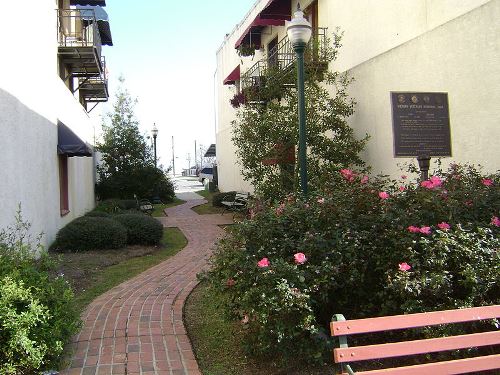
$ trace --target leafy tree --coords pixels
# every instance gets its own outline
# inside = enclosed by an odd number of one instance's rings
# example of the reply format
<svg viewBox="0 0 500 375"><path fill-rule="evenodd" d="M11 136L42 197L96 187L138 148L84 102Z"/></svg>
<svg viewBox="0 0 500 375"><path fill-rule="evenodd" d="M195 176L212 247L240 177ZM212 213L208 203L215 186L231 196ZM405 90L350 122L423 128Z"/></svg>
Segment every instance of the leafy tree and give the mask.
<svg viewBox="0 0 500 375"><path fill-rule="evenodd" d="M137 100L132 98L127 90L123 87L124 78L120 76L119 80L121 84L116 95L113 111L107 114L103 124L103 141L98 145L98 149L102 154L102 163L97 168L99 179L96 188L97 194L101 200L111 198L131 199L135 193L140 197L152 197L156 188L161 199L165 201L172 201L174 194L173 185L164 171L154 166L154 158L151 146L149 146L146 140L139 130L139 124L134 115L134 106Z"/></svg>
<svg viewBox="0 0 500 375"><path fill-rule="evenodd" d="M233 123L233 141L237 147L237 154L242 170L243 177L254 185L257 194L264 198L280 199L298 188L298 165L295 152L299 137L298 126L297 90L293 84L295 79L295 70L291 69L280 76L274 71L262 80L265 84L257 88L253 87L244 90L244 102L239 108L236 119ZM341 168L354 165L363 167L363 162L358 155L363 149L368 136L360 140L356 139L346 120L354 113L354 100L347 95L347 88L351 80L347 75L325 70L329 63L337 58L341 36L336 34L332 43L320 52L314 45L306 59L306 80L305 84L307 131L307 162L310 190L314 190ZM329 94L332 87L335 94Z"/></svg>

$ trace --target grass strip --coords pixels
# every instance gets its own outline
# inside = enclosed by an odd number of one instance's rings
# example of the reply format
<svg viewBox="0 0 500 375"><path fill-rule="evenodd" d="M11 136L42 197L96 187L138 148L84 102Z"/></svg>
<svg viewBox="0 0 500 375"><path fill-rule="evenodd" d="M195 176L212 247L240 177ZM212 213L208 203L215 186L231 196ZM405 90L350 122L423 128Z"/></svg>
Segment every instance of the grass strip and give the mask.
<svg viewBox="0 0 500 375"><path fill-rule="evenodd" d="M152 214L153 217L160 217L165 216L164 209L175 206L185 203L185 201L180 199L176 197L174 197L173 201L166 204L154 204L154 210Z"/></svg>
<svg viewBox="0 0 500 375"><path fill-rule="evenodd" d="M218 207L214 207L212 201L213 201L213 197L215 193L207 190L196 191L196 193L204 197L209 202L202 205L194 207L191 209L200 215L209 214L218 214L222 213L222 208Z"/></svg>
<svg viewBox="0 0 500 375"><path fill-rule="evenodd" d="M178 228L165 228L161 242L162 248L155 252L144 256L131 258L117 264L107 267L93 277L88 288L76 296L77 305L83 308L93 300L100 295L121 283L137 275L151 267L172 256L184 248L187 244L187 239Z"/></svg>

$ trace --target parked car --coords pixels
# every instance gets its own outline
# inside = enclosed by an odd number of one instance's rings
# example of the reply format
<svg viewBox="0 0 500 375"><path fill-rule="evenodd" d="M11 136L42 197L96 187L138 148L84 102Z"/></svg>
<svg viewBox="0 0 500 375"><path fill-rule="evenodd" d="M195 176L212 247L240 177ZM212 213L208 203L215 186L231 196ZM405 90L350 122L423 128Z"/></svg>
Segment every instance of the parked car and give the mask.
<svg viewBox="0 0 500 375"><path fill-rule="evenodd" d="M211 167L203 167L198 176L198 178L199 182L204 183L206 178L209 181L213 181L213 168Z"/></svg>

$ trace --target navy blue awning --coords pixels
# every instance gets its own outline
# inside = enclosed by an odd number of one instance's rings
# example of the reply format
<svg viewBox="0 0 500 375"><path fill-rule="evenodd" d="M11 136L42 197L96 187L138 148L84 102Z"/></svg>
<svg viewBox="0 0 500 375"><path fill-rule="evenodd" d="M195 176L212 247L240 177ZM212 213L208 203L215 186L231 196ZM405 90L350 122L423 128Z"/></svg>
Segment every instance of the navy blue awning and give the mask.
<svg viewBox="0 0 500 375"><path fill-rule="evenodd" d="M100 37L101 35L101 44L111 46L113 45L109 22L109 17L106 11L102 7L98 6L89 6L77 5L75 8L80 10L80 13L83 20L92 22L94 19L97 21Z"/></svg>
<svg viewBox="0 0 500 375"><path fill-rule="evenodd" d="M70 0L70 5L94 6L106 6L105 0Z"/></svg>
<svg viewBox="0 0 500 375"><path fill-rule="evenodd" d="M64 124L58 120L58 138L57 153L61 155L65 155L69 157L78 156L92 156L93 152L91 148L83 141L68 127Z"/></svg>
<svg viewBox="0 0 500 375"><path fill-rule="evenodd" d="M215 144L211 144L204 155L204 157L215 157L216 155L216 146Z"/></svg>

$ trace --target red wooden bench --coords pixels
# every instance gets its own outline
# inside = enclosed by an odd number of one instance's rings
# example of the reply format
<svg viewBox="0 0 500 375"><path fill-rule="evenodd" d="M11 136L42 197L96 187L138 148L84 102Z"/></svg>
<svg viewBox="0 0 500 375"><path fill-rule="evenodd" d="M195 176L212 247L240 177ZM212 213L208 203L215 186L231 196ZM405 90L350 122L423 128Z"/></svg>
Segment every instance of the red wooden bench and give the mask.
<svg viewBox="0 0 500 375"><path fill-rule="evenodd" d="M406 375L421 374L457 374L496 369L500 369L500 354L480 356L470 358L375 370L358 372L354 372L349 363L353 362L422 354L500 344L500 333L498 329L493 331L429 339L407 341L350 347L347 343L347 337L352 335L422 327L452 323L470 322L500 317L500 305L421 313L352 320L345 320L344 315L334 315L330 326L331 334L339 339L339 347L334 349L333 353L334 361L341 365L342 373L351 374L402 374Z"/></svg>

